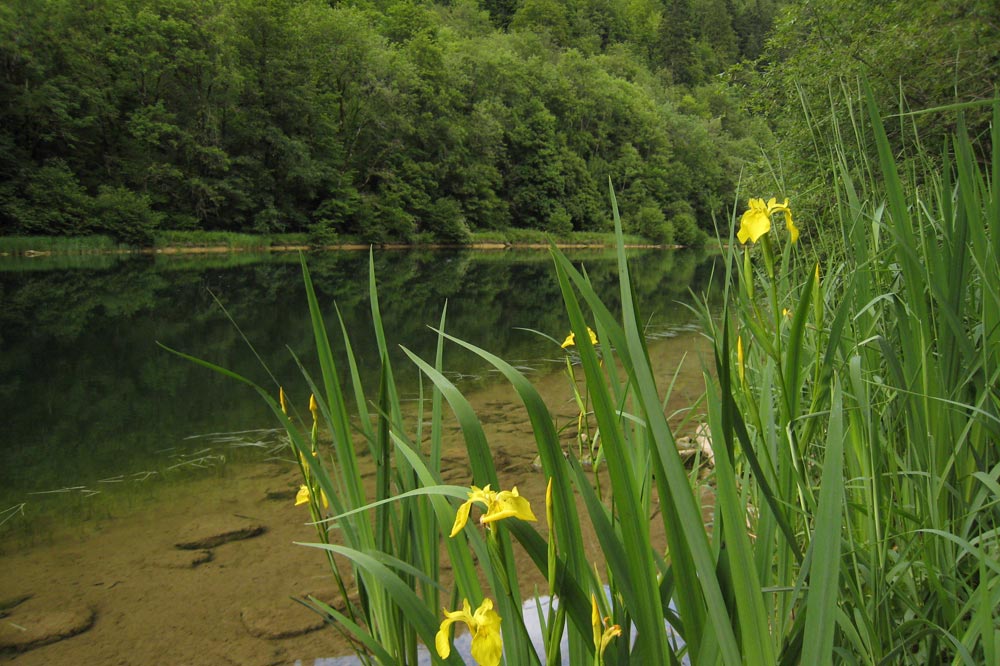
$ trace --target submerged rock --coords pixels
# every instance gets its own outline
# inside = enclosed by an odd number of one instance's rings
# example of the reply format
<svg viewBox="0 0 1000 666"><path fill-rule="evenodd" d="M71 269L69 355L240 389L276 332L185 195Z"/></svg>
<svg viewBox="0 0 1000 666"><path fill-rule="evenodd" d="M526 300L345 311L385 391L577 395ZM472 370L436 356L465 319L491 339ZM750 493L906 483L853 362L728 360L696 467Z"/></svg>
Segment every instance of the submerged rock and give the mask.
<svg viewBox="0 0 1000 666"><path fill-rule="evenodd" d="M293 501L295 498L299 488L297 487L286 489L270 489L265 492L265 499L273 501Z"/></svg>
<svg viewBox="0 0 1000 666"><path fill-rule="evenodd" d="M256 637L266 639L283 639L302 635L322 628L325 623L324 618L299 604L288 599L282 601L245 607L241 612L241 620L247 632Z"/></svg>
<svg viewBox="0 0 1000 666"><path fill-rule="evenodd" d="M92 627L97 615L93 608L85 607L76 609L21 611L13 614L0 623L0 651L8 651L21 652L68 638L86 631Z"/></svg>
<svg viewBox="0 0 1000 666"><path fill-rule="evenodd" d="M242 540L258 536L266 531L266 527L261 524L251 522L241 518L229 516L220 516L207 519L201 519L189 525L180 541L175 543L175 547L182 550L207 550L232 541Z"/></svg>
<svg viewBox="0 0 1000 666"><path fill-rule="evenodd" d="M296 597L306 603L311 603L311 598L326 604L338 611L343 612L347 610L348 601L344 599L336 587L331 586L312 589L299 593ZM348 592L350 603L357 605L359 602L359 594L356 587L352 587Z"/></svg>
<svg viewBox="0 0 1000 666"><path fill-rule="evenodd" d="M210 562L215 558L212 550L187 550L183 550L165 551L158 555L154 561L155 565L163 568L174 569L193 569L203 564Z"/></svg>
<svg viewBox="0 0 1000 666"><path fill-rule="evenodd" d="M13 596L0 600L0 618L7 617L12 609L31 598L34 594L28 593Z"/></svg>

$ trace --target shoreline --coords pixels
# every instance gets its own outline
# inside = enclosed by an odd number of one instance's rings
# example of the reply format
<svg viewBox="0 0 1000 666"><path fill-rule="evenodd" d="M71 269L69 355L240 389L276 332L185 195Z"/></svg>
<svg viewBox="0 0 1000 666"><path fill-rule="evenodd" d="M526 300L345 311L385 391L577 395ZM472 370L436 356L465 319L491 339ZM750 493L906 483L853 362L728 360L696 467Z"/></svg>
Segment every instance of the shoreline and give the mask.
<svg viewBox="0 0 1000 666"><path fill-rule="evenodd" d="M122 249L101 249L62 251L58 250L28 250L17 252L0 252L0 257L23 257L27 258L78 255L165 255L287 252L353 252L375 249L392 251L461 249L484 251L500 251L524 249L531 250L545 250L551 246L546 243L529 242L521 243L478 242L467 244L409 244L397 243L375 244L348 243L317 246L290 244L259 246L199 245L186 246L182 245L148 248ZM559 249L606 249L615 247L613 243L559 242L552 244ZM684 249L684 246L647 243L624 244L625 249L665 249L669 250Z"/></svg>

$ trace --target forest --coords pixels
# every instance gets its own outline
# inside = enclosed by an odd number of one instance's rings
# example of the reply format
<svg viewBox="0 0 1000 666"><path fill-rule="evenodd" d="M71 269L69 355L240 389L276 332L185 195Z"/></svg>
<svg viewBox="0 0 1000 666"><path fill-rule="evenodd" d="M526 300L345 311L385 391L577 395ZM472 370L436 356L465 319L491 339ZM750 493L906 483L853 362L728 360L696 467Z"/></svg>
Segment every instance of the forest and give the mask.
<svg viewBox="0 0 1000 666"><path fill-rule="evenodd" d="M907 111L991 98L997 78L1000 11L992 1L815 3L807 0L342 0L11 0L0 5L0 236L109 236L122 243L146 246L158 231L217 231L262 234L303 233L318 244L350 237L368 242L468 242L471 232L523 228L554 234L610 230L606 184L613 184L627 230L660 243L697 245L730 219L751 186L802 201L798 209L821 215L830 136L849 131L860 79L869 79L884 108ZM898 133L916 132L933 147L954 127L954 116L910 116L894 125ZM988 109L967 114L973 131L987 127Z"/></svg>

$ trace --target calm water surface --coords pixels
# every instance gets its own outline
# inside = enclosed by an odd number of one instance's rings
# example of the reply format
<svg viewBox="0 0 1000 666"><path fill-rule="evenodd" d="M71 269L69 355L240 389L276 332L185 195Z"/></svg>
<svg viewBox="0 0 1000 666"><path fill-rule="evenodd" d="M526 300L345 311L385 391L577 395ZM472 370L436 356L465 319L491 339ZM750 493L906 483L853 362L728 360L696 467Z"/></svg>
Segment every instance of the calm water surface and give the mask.
<svg viewBox="0 0 1000 666"><path fill-rule="evenodd" d="M298 257L293 254L253 255L235 254L210 257L130 257L2 259L0 270L0 411L5 417L0 442L0 539L52 512L74 509L86 514L102 503L120 501L153 484L175 483L212 473L220 467L272 455L274 419L252 390L166 352L157 342L229 368L276 392L279 381L304 410L309 391L293 356L300 357L308 371L316 367ZM447 330L533 372L549 372L563 362L556 344L524 329L535 329L560 340L569 328L547 252L383 251L374 256L384 323L391 347L403 344L421 357L433 360L436 327L447 302ZM666 335L695 323L684 303L707 288L715 260L690 252L635 251L632 264L638 299L652 336ZM338 349L336 305L350 334L363 376L372 377L378 361L370 321L367 253L310 254L309 265L333 340ZM609 250L570 253L575 264L582 265L612 310L617 308L616 264ZM445 367L459 386L468 390L493 378L482 362L453 346L446 352ZM403 392L416 395L418 374L400 351L392 360Z"/></svg>

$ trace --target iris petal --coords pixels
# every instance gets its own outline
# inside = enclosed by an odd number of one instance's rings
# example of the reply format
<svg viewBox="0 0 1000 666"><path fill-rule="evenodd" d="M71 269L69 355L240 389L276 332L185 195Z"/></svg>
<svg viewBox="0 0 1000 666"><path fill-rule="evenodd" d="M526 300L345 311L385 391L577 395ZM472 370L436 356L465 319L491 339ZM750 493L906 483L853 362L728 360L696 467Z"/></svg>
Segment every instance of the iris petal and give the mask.
<svg viewBox="0 0 1000 666"><path fill-rule="evenodd" d="M788 198L782 203L778 203L776 198L772 197L765 203L763 199L749 199L749 207L741 217L737 237L741 244L745 244L749 241L755 243L765 234L771 230L771 216L776 213L782 212L785 217L786 228L793 244L797 242L800 234L799 230L794 224Z"/></svg>
<svg viewBox="0 0 1000 666"><path fill-rule="evenodd" d="M457 511L456 516L450 536L450 539L454 537L463 529L467 522L470 512L473 500L470 499L461 505Z"/></svg>
<svg viewBox="0 0 1000 666"><path fill-rule="evenodd" d="M531 509L529 502L524 498L520 496L515 486L511 491L494 492L488 485L481 489L473 486L468 494L468 500L459 507L450 536L454 537L464 528L468 520L473 502L478 502L485 505L486 509L480 519L480 523L487 524L507 518L515 517L528 521L533 521L537 520Z"/></svg>
<svg viewBox="0 0 1000 666"><path fill-rule="evenodd" d="M301 485L296 495L295 502L295 506L298 506L302 504L308 503L310 499L310 492L309 488L305 485Z"/></svg>
<svg viewBox="0 0 1000 666"><path fill-rule="evenodd" d="M451 642L449 636L449 627L456 622L462 622L467 626L472 634L472 643L471 652L473 657L480 666L499 666L502 653L502 640L500 630L502 618L493 609L492 599L484 599L473 615L467 598L461 610L452 612L444 610L445 617L435 637L435 648L441 659L447 659L451 652Z"/></svg>

